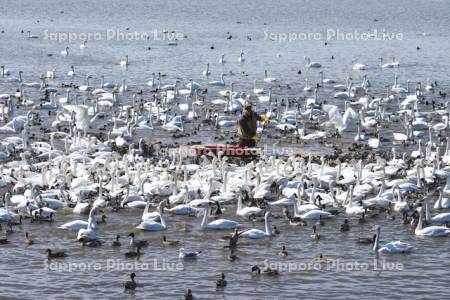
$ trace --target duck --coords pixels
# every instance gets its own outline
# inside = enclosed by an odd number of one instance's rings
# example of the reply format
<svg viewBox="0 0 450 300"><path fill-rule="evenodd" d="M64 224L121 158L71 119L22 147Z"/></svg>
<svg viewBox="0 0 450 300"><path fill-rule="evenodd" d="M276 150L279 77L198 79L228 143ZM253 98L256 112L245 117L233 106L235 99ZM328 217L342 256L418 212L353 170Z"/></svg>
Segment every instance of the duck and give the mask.
<svg viewBox="0 0 450 300"><path fill-rule="evenodd" d="M124 282L124 289L127 290L135 290L137 286L137 283L135 281L136 274L134 272L130 274L130 279L132 280Z"/></svg>
<svg viewBox="0 0 450 300"><path fill-rule="evenodd" d="M129 235L130 239L130 246L139 247L144 247L149 245L149 242L145 240L137 240L135 239L135 235L132 231Z"/></svg>
<svg viewBox="0 0 450 300"><path fill-rule="evenodd" d="M271 276L275 276L279 275L279 271L277 269L273 269L267 266L262 271L261 269L258 265L254 265L251 269L251 273L254 274L260 275L261 274Z"/></svg>
<svg viewBox="0 0 450 300"><path fill-rule="evenodd" d="M112 246L115 247L120 247L121 245L120 239L120 235L118 233L116 236L116 239L113 241Z"/></svg>
<svg viewBox="0 0 450 300"><path fill-rule="evenodd" d="M87 247L96 248L102 246L102 242L101 241L97 239L88 241L87 239L82 239L82 245L83 247Z"/></svg>
<svg viewBox="0 0 450 300"><path fill-rule="evenodd" d="M220 287L221 288L226 287L227 283L226 279L225 278L225 274L223 273L222 272L219 279L217 279L216 283L216 287Z"/></svg>
<svg viewBox="0 0 450 300"><path fill-rule="evenodd" d="M284 245L283 244L282 249L278 254L278 255L283 257L288 256L288 251L286 250L286 246Z"/></svg>
<svg viewBox="0 0 450 300"><path fill-rule="evenodd" d="M46 250L47 254L47 258L50 260L51 259L59 258L63 258L67 257L67 254L63 251L61 251L55 252L50 249L48 249Z"/></svg>
<svg viewBox="0 0 450 300"><path fill-rule="evenodd" d="M318 233L317 228L317 226L315 225L313 225L312 230L313 228L313 233L310 235L311 239L318 241L321 237L322 236Z"/></svg>
<svg viewBox="0 0 450 300"><path fill-rule="evenodd" d="M372 238L360 237L358 237L357 242L357 243L364 244L372 244L374 243L376 238L376 234L374 234Z"/></svg>
<svg viewBox="0 0 450 300"><path fill-rule="evenodd" d="M341 225L340 230L341 232L345 232L349 231L350 227L348 223L348 219L345 219L344 222L345 223Z"/></svg>
<svg viewBox="0 0 450 300"><path fill-rule="evenodd" d="M186 292L185 294L184 292L183 299L184 300L193 300L194 298L192 292L191 288L190 290L189 288Z"/></svg>
<svg viewBox="0 0 450 300"><path fill-rule="evenodd" d="M25 232L25 242L27 245L31 245L34 244L34 240L31 237L28 232Z"/></svg>
<svg viewBox="0 0 450 300"><path fill-rule="evenodd" d="M235 253L235 249L234 248L230 248L229 255L228 253L227 259L230 261L234 261L239 258L237 256Z"/></svg>
<svg viewBox="0 0 450 300"><path fill-rule="evenodd" d="M131 250L125 253L125 257L129 258L133 258L140 257L141 253L140 251L141 247L139 244L137 247L136 245L136 249L135 251Z"/></svg>
<svg viewBox="0 0 450 300"><path fill-rule="evenodd" d="M180 242L176 240L168 240L166 237L166 235L163 235L162 240L162 244L166 246L176 246L180 244Z"/></svg>
<svg viewBox="0 0 450 300"><path fill-rule="evenodd" d="M388 254L396 254L398 253L403 254L407 254L412 252L413 251L413 247L409 244L404 242L398 241L396 241L388 243L381 247L379 245L380 236L381 230L381 226L377 225L376 228L376 235L374 244L373 249L373 251L377 253Z"/></svg>

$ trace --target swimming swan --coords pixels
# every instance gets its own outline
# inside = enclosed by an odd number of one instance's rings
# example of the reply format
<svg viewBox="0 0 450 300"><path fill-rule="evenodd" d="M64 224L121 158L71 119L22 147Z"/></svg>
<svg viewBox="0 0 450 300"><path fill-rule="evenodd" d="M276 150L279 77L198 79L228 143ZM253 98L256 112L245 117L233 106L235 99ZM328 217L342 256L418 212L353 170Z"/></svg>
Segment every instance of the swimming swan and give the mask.
<svg viewBox="0 0 450 300"><path fill-rule="evenodd" d="M413 248L412 246L406 243L400 241L396 241L385 244L384 246L380 248L379 243L381 228L378 224L376 230L376 235L373 250L375 252L386 254L407 253L408 253L412 252Z"/></svg>
<svg viewBox="0 0 450 300"><path fill-rule="evenodd" d="M265 214L265 231L264 231L257 229L252 229L244 231L239 234L239 237L253 239L260 239L273 236L272 235L272 229L270 219L271 214L268 210Z"/></svg>
<svg viewBox="0 0 450 300"><path fill-rule="evenodd" d="M224 230L235 229L236 227L240 227L241 225L237 222L231 220L223 219L217 219L210 223L208 223L208 216L210 212L210 208L208 203L205 203L205 210L203 218L201 225L201 229L205 229Z"/></svg>

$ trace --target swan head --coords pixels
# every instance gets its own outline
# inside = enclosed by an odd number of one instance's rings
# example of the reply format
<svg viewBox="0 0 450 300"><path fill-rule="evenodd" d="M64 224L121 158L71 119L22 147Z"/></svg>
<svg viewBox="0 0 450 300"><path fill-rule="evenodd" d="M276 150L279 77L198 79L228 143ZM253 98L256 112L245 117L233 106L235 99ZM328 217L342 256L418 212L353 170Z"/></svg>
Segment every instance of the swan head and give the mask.
<svg viewBox="0 0 450 300"><path fill-rule="evenodd" d="M375 228L376 233L379 235L381 231L381 226L380 225L376 225Z"/></svg>

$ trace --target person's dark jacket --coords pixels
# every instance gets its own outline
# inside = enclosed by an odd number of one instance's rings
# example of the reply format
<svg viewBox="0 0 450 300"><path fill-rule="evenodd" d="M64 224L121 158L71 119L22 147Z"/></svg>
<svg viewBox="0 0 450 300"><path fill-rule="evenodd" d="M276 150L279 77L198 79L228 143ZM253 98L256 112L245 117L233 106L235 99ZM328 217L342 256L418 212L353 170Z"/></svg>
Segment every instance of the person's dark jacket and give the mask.
<svg viewBox="0 0 450 300"><path fill-rule="evenodd" d="M251 115L247 117L244 113L238 121L238 134L241 139L250 139L257 134L257 121L263 121L261 116L255 112L252 111Z"/></svg>

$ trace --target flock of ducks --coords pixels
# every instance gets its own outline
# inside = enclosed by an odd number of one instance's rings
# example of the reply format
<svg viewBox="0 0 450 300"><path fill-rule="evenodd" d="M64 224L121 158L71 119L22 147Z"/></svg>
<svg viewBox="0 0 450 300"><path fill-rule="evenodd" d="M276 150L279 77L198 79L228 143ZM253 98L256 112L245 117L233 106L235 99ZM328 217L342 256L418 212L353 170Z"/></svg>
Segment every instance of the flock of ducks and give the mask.
<svg viewBox="0 0 450 300"><path fill-rule="evenodd" d="M0 153L0 186L3 203L0 208L1 244L8 244L8 236L27 219L36 227L49 222L85 247L121 247L120 233L107 245L102 239L102 223L107 222L107 215L124 210L142 211L134 232L127 233L131 243L124 257L137 259L149 242L135 238L136 231L165 232L173 223L173 215L198 219L198 231L221 230L231 233L225 237L230 261L238 259L236 252L240 240L268 240L280 232L272 223L274 217L293 226L310 228L312 240L321 241L320 228L340 215L345 215L345 221L338 228L342 235L354 226L363 226L367 218L385 218L411 227L411 235L426 237L447 237L450 233L450 141L448 137L450 108L437 82L428 80L425 86L420 83L401 85L396 74L384 95L375 94L367 76L358 84L349 76L342 85L337 80L323 77L322 64L305 57L305 67L311 75L300 88L304 96L292 99L273 99L272 92L293 88L265 72L261 80L255 79L251 92L237 91L235 82L226 83L225 78L236 76L232 71L222 73L219 80L202 83L181 79L164 83L165 74L154 72L145 87L106 83L103 75L99 84L92 84L93 76L80 72L71 64L66 75L52 69L33 81L26 81L24 72L17 70L18 78L13 77L13 72L1 65L0 88L11 92L0 95L1 144L3 149ZM252 160L237 161L224 156L189 156L176 146L164 155L158 153L164 146L150 143L142 137L151 137L156 130L168 131L176 141L179 137L194 136L202 127L219 140L233 142L236 117L247 101L252 101L256 109L271 118L267 126L260 125L258 132L266 138L298 144L317 143L334 149L331 155L287 156L262 156ZM360 237L356 242L370 245L376 254L411 253L417 247L402 241L380 243L381 227L376 225L373 237ZM170 240L164 235L161 241L162 245L178 247L178 259L201 259L202 251L184 249L181 241ZM356 132L348 152L330 143ZM256 266L251 267L251 274L277 276L279 270ZM67 258L66 252L47 249L47 259ZM136 273L123 286L128 290L137 289ZM133 62L128 55L117 64L124 68L133 67ZM78 219L63 223L58 220L61 214L73 214ZM383 68L400 68L399 62L394 58L390 63L381 63ZM352 70L363 71L370 67L355 61ZM216 284L223 288L228 284L222 272ZM30 246L34 243L31 233L25 232L25 243ZM243 50L234 63L245 64L245 54ZM212 73L209 62L202 73L207 79ZM218 61L223 67L230 64L223 53ZM60 56L70 59L70 47L65 47ZM222 217L222 210L234 211L231 218ZM333 99L322 99L322 91L335 95ZM285 244L278 255L289 256ZM416 145L418 149L409 153L403 149ZM317 83L311 84L315 73L319 78ZM192 289L184 297L192 300ZM247 227L249 220L254 222L254 228ZM91 46L84 43L82 48L87 51ZM430 202L437 192L437 200Z"/></svg>

